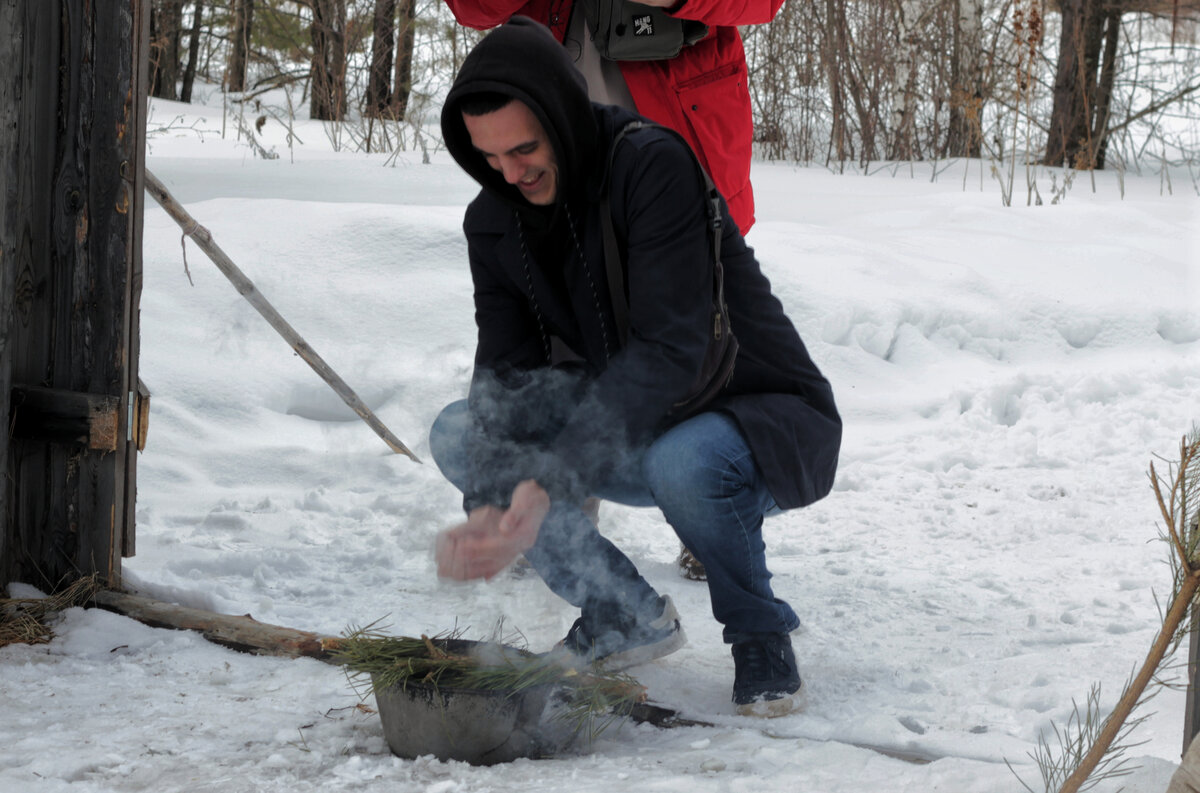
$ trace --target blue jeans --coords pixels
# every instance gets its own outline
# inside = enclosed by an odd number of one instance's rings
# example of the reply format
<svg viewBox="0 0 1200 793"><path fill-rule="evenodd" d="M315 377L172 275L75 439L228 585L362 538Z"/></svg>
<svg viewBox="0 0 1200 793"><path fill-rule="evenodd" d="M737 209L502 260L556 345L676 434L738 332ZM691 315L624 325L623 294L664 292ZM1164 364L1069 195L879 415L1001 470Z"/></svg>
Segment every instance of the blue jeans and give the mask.
<svg viewBox="0 0 1200 793"><path fill-rule="evenodd" d="M727 643L739 633L790 632L800 624L790 605L772 595L762 536L763 517L779 510L736 422L722 413L702 413L666 430L595 487L592 496L633 507L658 507L683 543L705 567L714 617L723 625ZM637 619L657 617L657 592L647 583L630 560L599 532L577 504L553 503L535 545L524 555L551 590L582 610L584 618L617 608ZM474 431L465 400L445 407L430 431L431 454L446 478L461 490L466 485L465 434Z"/></svg>

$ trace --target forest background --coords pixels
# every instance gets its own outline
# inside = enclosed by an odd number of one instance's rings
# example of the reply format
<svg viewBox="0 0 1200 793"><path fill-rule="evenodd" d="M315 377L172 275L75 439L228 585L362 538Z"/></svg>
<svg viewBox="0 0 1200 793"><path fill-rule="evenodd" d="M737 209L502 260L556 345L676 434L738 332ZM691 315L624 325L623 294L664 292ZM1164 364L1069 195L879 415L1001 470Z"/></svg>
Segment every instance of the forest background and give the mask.
<svg viewBox="0 0 1200 793"><path fill-rule="evenodd" d="M743 28L754 108L756 155L764 159L821 164L841 172L929 164L933 179L960 159L978 160L981 186L986 173L998 181L1004 204L1057 202L1081 172L1096 169L1162 173L1166 191L1171 169L1183 166L1200 194L1200 0L788 0L771 24ZM197 83L220 87L237 121L237 133L252 140L267 122L291 126L296 117L330 121L325 130L336 150L428 152L440 147L436 111L463 58L482 33L459 26L440 0L152 0L151 94L190 103ZM1039 182L1037 165L1052 166L1051 183Z"/></svg>

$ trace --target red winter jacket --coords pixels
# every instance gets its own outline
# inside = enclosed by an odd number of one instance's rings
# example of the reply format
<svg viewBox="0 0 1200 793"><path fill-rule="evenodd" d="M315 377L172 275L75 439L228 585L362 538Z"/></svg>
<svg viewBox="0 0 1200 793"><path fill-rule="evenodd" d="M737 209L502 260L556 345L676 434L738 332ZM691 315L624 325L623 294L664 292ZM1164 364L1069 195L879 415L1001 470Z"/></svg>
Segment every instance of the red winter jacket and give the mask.
<svg viewBox="0 0 1200 793"><path fill-rule="evenodd" d="M745 52L736 26L770 22L784 0L685 0L674 12L674 16L700 21L711 27L707 37L672 59L655 61L622 61L620 67L638 112L685 135L725 198L741 233L746 233L754 223L754 205L750 177L753 131ZM561 43L566 34L574 0L445 0L461 24L480 30L494 28L518 13L548 25Z"/></svg>

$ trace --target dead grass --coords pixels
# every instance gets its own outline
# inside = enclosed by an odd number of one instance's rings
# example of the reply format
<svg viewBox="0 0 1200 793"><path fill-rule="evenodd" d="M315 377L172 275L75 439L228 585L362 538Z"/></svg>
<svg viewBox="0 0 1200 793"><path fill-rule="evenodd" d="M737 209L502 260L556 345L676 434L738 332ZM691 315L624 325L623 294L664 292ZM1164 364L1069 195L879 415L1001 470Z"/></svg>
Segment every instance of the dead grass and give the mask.
<svg viewBox="0 0 1200 793"><path fill-rule="evenodd" d="M40 644L49 642L54 636L48 622L51 616L65 609L88 602L100 587L98 577L93 575L79 579L60 592L45 598L0 598L0 647L21 643L26 644Z"/></svg>

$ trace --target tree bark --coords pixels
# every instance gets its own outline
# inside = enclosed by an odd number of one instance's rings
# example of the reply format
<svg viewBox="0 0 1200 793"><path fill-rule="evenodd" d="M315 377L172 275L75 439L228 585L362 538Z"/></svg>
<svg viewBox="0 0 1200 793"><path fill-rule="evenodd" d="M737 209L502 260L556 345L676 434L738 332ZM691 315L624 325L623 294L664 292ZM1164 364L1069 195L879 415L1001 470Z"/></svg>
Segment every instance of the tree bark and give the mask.
<svg viewBox="0 0 1200 793"><path fill-rule="evenodd" d="M202 28L203 4L202 0L194 0L194 7L189 40L187 63L184 70L180 95L180 101L188 103L192 102L192 95L198 62L200 33Z"/></svg>
<svg viewBox="0 0 1200 793"><path fill-rule="evenodd" d="M180 51L180 41L182 30L182 0L155 0L151 8L151 96L175 101L178 97L177 86L179 75Z"/></svg>
<svg viewBox="0 0 1200 793"><path fill-rule="evenodd" d="M1105 13L1101 0L1062 0L1062 27L1048 139L1044 162L1049 165L1090 169L1095 167L1095 144L1092 133L1096 113L1098 61L1102 44Z"/></svg>
<svg viewBox="0 0 1200 793"><path fill-rule="evenodd" d="M836 162L843 163L852 155L847 146L846 107L841 71L841 63L844 55L845 37L843 33L845 24L844 15L844 7L841 0L825 0L825 13L824 60L826 68L830 100L831 126L831 144L827 160L831 158Z"/></svg>
<svg viewBox="0 0 1200 793"><path fill-rule="evenodd" d="M376 0L374 7L372 53L364 111L368 116L381 117L388 115L390 102L393 59L395 52L395 32L396 0Z"/></svg>
<svg viewBox="0 0 1200 793"><path fill-rule="evenodd" d="M921 0L897 0L894 4L894 21L896 29L895 49L892 56L895 72L889 111L891 145L889 155L891 160L909 160L916 159L914 143L914 119L916 107L916 90L918 49L917 28L921 14Z"/></svg>
<svg viewBox="0 0 1200 793"><path fill-rule="evenodd" d="M246 81L251 39L253 27L254 0L235 0L232 36L232 49L228 69L227 89L232 92L244 92L247 86Z"/></svg>
<svg viewBox="0 0 1200 793"><path fill-rule="evenodd" d="M399 0L400 22L398 33L397 52L395 63L394 91L391 98L391 111L394 118L402 121L406 116L412 88L412 70L415 40L415 22L416 0Z"/></svg>
<svg viewBox="0 0 1200 793"><path fill-rule="evenodd" d="M1105 26L1104 49L1096 101L1096 110L1091 137L1094 147L1094 161L1096 169L1103 169L1105 165L1109 136L1108 124L1115 79L1116 52L1118 47L1122 12L1118 7L1111 7L1105 15Z"/></svg>
<svg viewBox="0 0 1200 793"><path fill-rule="evenodd" d="M311 0L312 19L310 34L312 43L310 116L315 120L343 120L345 112L345 89L346 51L345 47L346 9L345 0Z"/></svg>
<svg viewBox="0 0 1200 793"><path fill-rule="evenodd" d="M947 154L952 157L980 157L982 140L984 52L983 47L983 0L957 0L956 9L951 69L951 92Z"/></svg>

